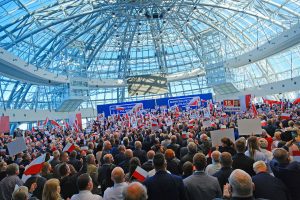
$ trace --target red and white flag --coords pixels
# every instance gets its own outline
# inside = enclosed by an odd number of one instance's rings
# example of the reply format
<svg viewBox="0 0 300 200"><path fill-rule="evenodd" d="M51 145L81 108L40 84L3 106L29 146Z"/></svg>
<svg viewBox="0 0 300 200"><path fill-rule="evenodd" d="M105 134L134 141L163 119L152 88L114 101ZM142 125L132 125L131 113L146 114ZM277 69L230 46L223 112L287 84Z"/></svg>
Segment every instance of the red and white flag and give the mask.
<svg viewBox="0 0 300 200"><path fill-rule="evenodd" d="M300 162L300 151L292 151L293 161L295 161Z"/></svg>
<svg viewBox="0 0 300 200"><path fill-rule="evenodd" d="M290 114L288 113L282 113L281 115L281 119L288 120L290 120Z"/></svg>
<svg viewBox="0 0 300 200"><path fill-rule="evenodd" d="M55 120L51 120L51 124L56 127L60 128L61 127Z"/></svg>
<svg viewBox="0 0 300 200"><path fill-rule="evenodd" d="M49 120L48 117L47 117L43 124L43 126L46 126Z"/></svg>
<svg viewBox="0 0 300 200"><path fill-rule="evenodd" d="M27 166L26 167L24 173L26 175L32 175L40 173L41 170L43 166L43 164L45 161L46 154L44 154L40 156L34 160Z"/></svg>
<svg viewBox="0 0 300 200"><path fill-rule="evenodd" d="M198 106L198 105L200 101L200 97L193 97L188 104L190 106Z"/></svg>
<svg viewBox="0 0 300 200"><path fill-rule="evenodd" d="M158 125L158 124L157 120L151 120L151 123L152 127L157 127Z"/></svg>
<svg viewBox="0 0 300 200"><path fill-rule="evenodd" d="M66 128L66 129L70 129L69 123L65 121L64 120L64 124Z"/></svg>
<svg viewBox="0 0 300 200"><path fill-rule="evenodd" d="M71 153L74 149L75 151L75 145L71 143L66 143L68 144L64 147L63 152L68 152Z"/></svg>
<svg viewBox="0 0 300 200"><path fill-rule="evenodd" d="M185 139L189 138L189 132L182 132L182 138Z"/></svg>
<svg viewBox="0 0 300 200"><path fill-rule="evenodd" d="M252 104L252 108L253 116L256 117L257 117L258 113L255 105L254 104L253 102Z"/></svg>
<svg viewBox="0 0 300 200"><path fill-rule="evenodd" d="M132 175L132 176L138 180L138 181L142 182L147 178L148 174L148 172L143 169L139 166L137 166L137 167Z"/></svg>
<svg viewBox="0 0 300 200"><path fill-rule="evenodd" d="M117 111L121 111L125 110L125 108L117 105L116 108Z"/></svg>

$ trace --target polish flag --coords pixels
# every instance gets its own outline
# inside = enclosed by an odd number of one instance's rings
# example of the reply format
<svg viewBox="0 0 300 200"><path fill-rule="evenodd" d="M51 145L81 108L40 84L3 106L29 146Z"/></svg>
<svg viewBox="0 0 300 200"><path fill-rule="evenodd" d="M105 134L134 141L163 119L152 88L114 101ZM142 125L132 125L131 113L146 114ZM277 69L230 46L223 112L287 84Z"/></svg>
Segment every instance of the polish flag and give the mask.
<svg viewBox="0 0 300 200"><path fill-rule="evenodd" d="M295 161L300 162L300 151L292 151L293 161Z"/></svg>
<svg viewBox="0 0 300 200"><path fill-rule="evenodd" d="M290 114L286 113L282 113L281 115L281 119L288 120L290 119Z"/></svg>
<svg viewBox="0 0 300 200"><path fill-rule="evenodd" d="M258 113L256 108L253 102L252 104L252 110L254 117L257 117Z"/></svg>
<svg viewBox="0 0 300 200"><path fill-rule="evenodd" d="M262 121L261 122L261 126L264 127L262 126L267 126L267 122L264 120Z"/></svg>
<svg viewBox="0 0 300 200"><path fill-rule="evenodd" d="M43 126L46 126L49 120L48 117L47 117L43 124Z"/></svg>
<svg viewBox="0 0 300 200"><path fill-rule="evenodd" d="M75 132L79 132L78 121L76 119L75 122L73 124L74 130Z"/></svg>
<svg viewBox="0 0 300 200"><path fill-rule="evenodd" d="M138 180L138 181L142 182L147 178L148 174L148 172L143 169L139 166L137 166L137 167L132 175L132 176Z"/></svg>
<svg viewBox="0 0 300 200"><path fill-rule="evenodd" d="M66 128L66 129L70 129L69 123L65 121L64 120L64 124Z"/></svg>
<svg viewBox="0 0 300 200"><path fill-rule="evenodd" d="M32 175L40 173L40 172L42 168L43 164L45 161L46 154L44 154L40 156L34 160L27 166L26 167L24 173L26 175Z"/></svg>
<svg viewBox="0 0 300 200"><path fill-rule="evenodd" d="M226 117L228 115L224 112L222 112L221 115L222 117Z"/></svg>
<svg viewBox="0 0 300 200"><path fill-rule="evenodd" d="M61 127L55 120L51 120L51 124L56 127L60 128Z"/></svg>
<svg viewBox="0 0 300 200"><path fill-rule="evenodd" d="M192 100L187 104L190 106L198 106L198 104L200 101L200 97L196 97L192 98Z"/></svg>
<svg viewBox="0 0 300 200"><path fill-rule="evenodd" d="M155 120L151 120L152 122L151 123L152 127L157 127L158 126L158 122Z"/></svg>
<svg viewBox="0 0 300 200"><path fill-rule="evenodd" d="M116 106L116 110L118 111L122 111L126 109L125 108L120 106Z"/></svg>
<svg viewBox="0 0 300 200"><path fill-rule="evenodd" d="M293 104L297 104L300 103L300 98L298 98L294 100L293 103Z"/></svg>
<svg viewBox="0 0 300 200"><path fill-rule="evenodd" d="M191 119L190 121L189 119L189 124L191 124L195 123L195 119Z"/></svg>
<svg viewBox="0 0 300 200"><path fill-rule="evenodd" d="M189 137L189 132L182 132L182 138L185 139Z"/></svg>
<svg viewBox="0 0 300 200"><path fill-rule="evenodd" d="M74 149L75 151L75 145L71 143L69 143L64 147L63 152L68 152L71 153Z"/></svg>

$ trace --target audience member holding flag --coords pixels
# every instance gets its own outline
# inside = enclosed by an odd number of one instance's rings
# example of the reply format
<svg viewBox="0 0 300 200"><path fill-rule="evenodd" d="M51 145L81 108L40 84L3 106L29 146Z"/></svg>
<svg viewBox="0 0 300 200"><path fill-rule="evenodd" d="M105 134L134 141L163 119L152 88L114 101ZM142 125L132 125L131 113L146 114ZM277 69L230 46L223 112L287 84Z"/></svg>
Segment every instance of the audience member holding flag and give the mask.
<svg viewBox="0 0 300 200"><path fill-rule="evenodd" d="M219 154L225 151L229 161L234 155L234 163L241 163L246 156L249 162L243 164L263 161L268 168L263 173L272 173L286 189L278 191L280 195L292 200L300 200L300 191L297 187L300 183L300 158L300 109L297 105L300 101L293 104L287 101L278 101L264 99L262 104L251 103L246 111L233 113L225 112L219 104L197 98L187 102L188 110L176 105L172 108L164 108L153 110L144 110L142 104L138 104L128 112L121 106L115 109L119 112L115 115L107 116L102 113L85 129L81 128L80 120L76 117L72 120L59 120L47 117L44 121L38 121L36 126L31 130L26 130L24 134L14 134L23 137L27 150L11 156L7 144L16 141L12 136L0 134L0 200L10 200L14 196L25 191L20 186L26 186L31 196L37 199L42 199L43 190L48 190L48 184L59 185L62 190L54 190L58 195L65 199L81 199L85 197L92 199L101 199L100 195L105 199L153 199L174 200L218 198L222 197L221 192L225 186L224 192L228 192L226 189L231 182L221 186L217 179L210 174L205 174L205 166L212 163L211 154ZM234 138L239 145L237 150L233 140L227 137L221 138L220 143L212 146L211 131L232 129L239 130L237 121L242 119L259 119L263 132L255 136L250 132L248 136L236 134ZM250 191L247 197L239 199L267 198L265 191L270 190L277 190L273 183L262 188L258 192ZM239 174L246 179L253 175L239 169L233 171L229 179L240 181L234 174ZM181 172L187 173L185 166L193 166L192 175L184 176ZM206 182L193 182L199 177L205 178ZM180 170L174 171L174 163L179 163ZM270 176L259 176L264 182ZM245 168L248 172L253 168L249 164ZM223 165L225 161L221 159L219 164ZM229 162L228 168L233 168ZM229 191L229 196L234 194ZM231 187L236 188L236 184Z"/></svg>

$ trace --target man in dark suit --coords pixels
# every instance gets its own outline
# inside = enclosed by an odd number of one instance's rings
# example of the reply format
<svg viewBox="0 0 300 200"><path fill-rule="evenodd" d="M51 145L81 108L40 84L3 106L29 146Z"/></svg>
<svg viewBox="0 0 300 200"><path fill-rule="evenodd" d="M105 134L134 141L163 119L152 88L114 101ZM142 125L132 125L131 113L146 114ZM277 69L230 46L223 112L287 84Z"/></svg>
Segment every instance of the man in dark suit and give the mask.
<svg viewBox="0 0 300 200"><path fill-rule="evenodd" d="M182 180L181 177L167 173L166 168L166 161L163 155L159 153L154 156L153 162L156 173L154 176L148 178L144 181L144 185L147 187L148 195L148 200L186 200L184 185Z"/></svg>
<svg viewBox="0 0 300 200"><path fill-rule="evenodd" d="M217 178L205 174L204 171L206 164L207 164L205 155L201 153L198 153L194 155L193 160L193 164L196 168L196 170L193 175L190 176L185 179L184 178L184 183L188 199L191 200L205 200L217 198L220 198L222 195L221 189L218 182Z"/></svg>
<svg viewBox="0 0 300 200"><path fill-rule="evenodd" d="M126 159L125 152L126 149L124 145L119 145L118 150L118 155L117 153L114 157L114 161L116 165L118 165Z"/></svg>
<svg viewBox="0 0 300 200"><path fill-rule="evenodd" d="M268 169L264 161L258 161L254 163L253 168L256 174L256 175L252 177L252 180L255 186L254 195L256 198L260 198L276 200L288 200L289 198L288 190L281 180L277 178L272 176L268 173Z"/></svg>
<svg viewBox="0 0 300 200"><path fill-rule="evenodd" d="M75 150L71 152L69 158L69 162L67 163L73 165L73 166L77 172L80 171L80 170L82 166L82 162L81 164L80 160L76 159L77 153Z"/></svg>
<svg viewBox="0 0 300 200"><path fill-rule="evenodd" d="M232 157L233 161L232 166L233 169L241 169L248 173L251 176L255 175L255 173L253 170L253 166L254 160L251 158L245 155L244 153L246 149L246 145L244 140L240 139L238 139L235 143L236 148L237 152L237 154L236 154Z"/></svg>
<svg viewBox="0 0 300 200"><path fill-rule="evenodd" d="M126 149L124 155L125 153L125 160L123 160L120 164L119 162L119 166L123 169L125 174L129 172L129 164L130 160L133 156L133 153L131 149Z"/></svg>
<svg viewBox="0 0 300 200"><path fill-rule="evenodd" d="M270 136L273 137L274 137L274 134L276 129L273 125L272 122L273 121L269 119L267 122L267 126L264 126L263 129L265 129Z"/></svg>
<svg viewBox="0 0 300 200"><path fill-rule="evenodd" d="M152 150L150 150L147 152L147 156L148 160L142 165L142 168L148 172L154 169L153 162L153 158L155 154L156 153Z"/></svg>
<svg viewBox="0 0 300 200"><path fill-rule="evenodd" d="M186 140L187 145L183 145L182 146L179 151L180 151L180 159L179 157L180 161L188 152L188 147L186 146L191 142L193 142L193 140L194 139L190 138Z"/></svg>
<svg viewBox="0 0 300 200"><path fill-rule="evenodd" d="M171 143L167 146L167 149L172 149L175 153L176 157L179 158L180 156L180 151L179 153L180 147L180 145L176 143L177 141L177 137L174 135L172 135L170 139L171 139Z"/></svg>
<svg viewBox="0 0 300 200"><path fill-rule="evenodd" d="M187 146L188 152L186 155L181 158L180 163L182 167L184 163L188 161L193 162L193 157L197 152L197 145L193 142L189 142Z"/></svg>
<svg viewBox="0 0 300 200"><path fill-rule="evenodd" d="M290 162L289 154L286 150L282 148L277 148L279 149L275 149L273 153L274 157L270 164L271 169L275 177L279 178L287 187L292 198L290 199L295 200L299 200L300 198L300 192L299 188L300 182L300 163L296 161L292 162Z"/></svg>
<svg viewBox="0 0 300 200"><path fill-rule="evenodd" d="M222 152L224 153L221 153L220 161L221 165L222 166L220 170L213 175L213 176L218 178L219 184L222 191L223 193L223 187L227 182L228 184L228 179L230 175L233 170L232 169L232 158L231 154L227 152Z"/></svg>
<svg viewBox="0 0 300 200"><path fill-rule="evenodd" d="M143 149L142 151L142 143L139 141L135 141L135 150L133 152L133 156L139 158L139 159L141 163L142 164L147 161L147 158L146 153Z"/></svg>
<svg viewBox="0 0 300 200"><path fill-rule="evenodd" d="M102 166L98 168L98 175L97 179L98 183L101 187L102 193L103 194L107 187L112 187L114 183L113 182L111 179L111 174L112 170L116 167L113 163L113 158L111 154L106 154L103 158L103 162L104 162Z"/></svg>

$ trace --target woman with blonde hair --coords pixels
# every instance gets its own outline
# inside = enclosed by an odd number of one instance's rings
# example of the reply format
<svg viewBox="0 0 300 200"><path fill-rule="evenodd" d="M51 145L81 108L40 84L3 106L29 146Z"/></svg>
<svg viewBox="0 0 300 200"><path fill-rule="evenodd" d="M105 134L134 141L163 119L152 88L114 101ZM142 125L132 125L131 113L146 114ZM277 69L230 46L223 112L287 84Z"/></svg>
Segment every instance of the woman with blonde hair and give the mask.
<svg viewBox="0 0 300 200"><path fill-rule="evenodd" d="M58 179L52 178L54 179L50 179L47 181L46 182L44 186L42 198L44 200L60 200L62 199L60 195L60 181Z"/></svg>

